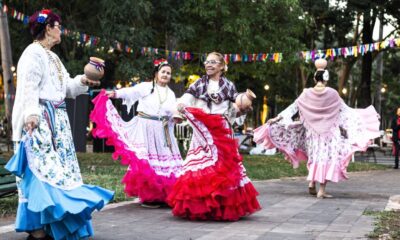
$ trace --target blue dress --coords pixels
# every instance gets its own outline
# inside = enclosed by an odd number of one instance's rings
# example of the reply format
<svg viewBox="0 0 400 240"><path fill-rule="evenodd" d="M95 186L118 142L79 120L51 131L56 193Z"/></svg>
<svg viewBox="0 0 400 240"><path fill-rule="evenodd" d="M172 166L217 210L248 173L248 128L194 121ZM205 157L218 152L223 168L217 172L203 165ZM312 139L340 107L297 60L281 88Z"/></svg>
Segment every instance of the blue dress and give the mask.
<svg viewBox="0 0 400 240"><path fill-rule="evenodd" d="M83 239L93 236L94 232L91 223L91 215L93 211L102 209L114 196L114 192L95 186L83 184L73 142L68 118L64 103L57 104L47 103L40 105L42 114L38 127L31 135L25 133L15 153L6 166L8 170L20 178L17 182L19 193L19 202L15 226L17 232L27 232L42 229L49 235L55 239L71 240L76 239Z"/></svg>

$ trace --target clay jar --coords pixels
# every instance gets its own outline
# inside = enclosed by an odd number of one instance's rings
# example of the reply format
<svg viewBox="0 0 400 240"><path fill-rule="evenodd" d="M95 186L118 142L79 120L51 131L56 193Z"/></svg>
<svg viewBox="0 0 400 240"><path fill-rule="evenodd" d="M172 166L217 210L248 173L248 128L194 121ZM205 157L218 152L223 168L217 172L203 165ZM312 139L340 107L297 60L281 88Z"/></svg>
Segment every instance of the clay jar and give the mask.
<svg viewBox="0 0 400 240"><path fill-rule="evenodd" d="M247 89L246 92L239 93L239 94L236 98L235 102L237 106L241 111L243 110L247 110L251 109L252 102L256 97L256 96L251 90Z"/></svg>
<svg viewBox="0 0 400 240"><path fill-rule="evenodd" d="M105 68L104 60L96 57L90 57L90 59L89 63L85 65L84 70L84 74L85 74L87 78L97 81L103 77L104 73L104 66Z"/></svg>
<svg viewBox="0 0 400 240"><path fill-rule="evenodd" d="M318 58L320 59L315 60L314 64L317 70L325 70L325 69L327 65L327 60L322 58Z"/></svg>

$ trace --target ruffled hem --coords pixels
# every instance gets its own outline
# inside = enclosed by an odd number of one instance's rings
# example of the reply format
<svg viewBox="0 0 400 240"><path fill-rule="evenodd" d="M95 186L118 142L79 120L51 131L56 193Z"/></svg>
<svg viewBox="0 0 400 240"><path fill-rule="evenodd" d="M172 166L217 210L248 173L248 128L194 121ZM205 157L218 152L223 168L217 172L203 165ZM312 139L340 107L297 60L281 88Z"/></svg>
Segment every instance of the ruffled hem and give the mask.
<svg viewBox="0 0 400 240"><path fill-rule="evenodd" d="M351 152L338 163L337 164L331 163L317 163L309 164L307 165L308 169L308 175L307 180L317 182L324 183L328 181L333 182L339 182L339 181L348 179L347 172L347 168L350 162L353 152Z"/></svg>
<svg viewBox="0 0 400 240"><path fill-rule="evenodd" d="M176 180L175 176L166 177L158 175L146 160L142 160L138 158L135 152L128 150L125 144L118 138L118 134L114 132L110 123L107 119L107 102L109 99L106 95L103 89L92 101L94 104L94 108L90 114L90 118L96 125L92 132L94 137L102 138L106 138L106 144L114 146L115 150L112 156L114 160L120 159L120 162L125 165L129 165L129 169L121 181L125 184L125 193L129 196L138 196L142 201L151 202L160 201L164 202L172 186Z"/></svg>
<svg viewBox="0 0 400 240"><path fill-rule="evenodd" d="M234 189L217 190L212 188L212 186L208 188L199 189L191 196L189 191L188 194L179 198L174 198L174 206L172 211L174 215L192 220L203 220L232 221L236 221L243 217L251 214L261 209L256 197L257 197L258 193L252 184L253 183L247 183L242 187L238 187ZM201 194L202 189L205 192Z"/></svg>
<svg viewBox="0 0 400 240"><path fill-rule="evenodd" d="M307 153L299 149L296 149L292 150L285 146L277 143L271 138L271 132L270 134L271 126L267 124L265 124L254 130L254 141L262 146L267 149L276 148L277 148L283 153L285 157L293 166L293 168L298 168L301 161L307 161L308 158Z"/></svg>
<svg viewBox="0 0 400 240"><path fill-rule="evenodd" d="M165 202L168 194L171 190L176 181L176 177L172 174L168 177L157 175L155 174L153 169L149 169L148 166L144 160L140 160L138 161L132 161L128 170L124 176L121 182L125 184L124 192L129 196L139 196L141 202Z"/></svg>
<svg viewBox="0 0 400 240"><path fill-rule="evenodd" d="M205 219L218 220L235 221L260 209L260 206L256 198L258 193L250 182L239 188L242 173L239 164L242 160L237 150L237 142L232 138L230 138L231 130L225 126L226 121L221 115L211 115L204 113L201 109L191 108L185 109L207 127L213 138L213 143L216 147L218 151L218 159L214 165L193 171L186 171L183 175L179 177L170 194L167 199L168 204L173 208L172 212L176 216L187 218L193 220L207 220Z"/></svg>
<svg viewBox="0 0 400 240"><path fill-rule="evenodd" d="M370 143L372 138L373 139L380 137L380 133L379 128L380 125L379 116L374 107L372 105L364 109L354 109L359 116L362 121L363 127L363 134L359 134L358 138L354 139L353 142L351 142L354 149L354 153L356 151L365 151Z"/></svg>
<svg viewBox="0 0 400 240"><path fill-rule="evenodd" d="M85 184L70 190L65 190L54 187L49 184L38 179L27 166L26 154L22 154L18 157L12 158L6 168L23 179L18 185L22 193L20 197L15 227L17 232L27 232L39 229L43 229L51 236L55 239L64 239L68 240L77 239L93 236L94 232L91 223L91 215L93 211L102 209L114 196L114 192L99 187Z"/></svg>

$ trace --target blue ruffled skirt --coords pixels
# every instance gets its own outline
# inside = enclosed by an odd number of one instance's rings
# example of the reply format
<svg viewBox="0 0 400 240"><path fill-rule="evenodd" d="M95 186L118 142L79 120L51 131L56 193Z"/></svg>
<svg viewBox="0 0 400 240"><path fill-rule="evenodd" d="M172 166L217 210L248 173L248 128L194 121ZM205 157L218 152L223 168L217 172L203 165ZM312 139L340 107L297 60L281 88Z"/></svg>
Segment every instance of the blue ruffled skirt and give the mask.
<svg viewBox="0 0 400 240"><path fill-rule="evenodd" d="M42 229L53 238L59 240L66 240L85 239L94 235L91 223L91 215L93 211L102 209L114 196L114 192L95 186L83 184L76 155L68 118L65 108L55 108L48 104L44 106L41 105L42 113L38 128L29 136L23 133L24 137L15 153L6 166L9 171L20 178L17 182L19 197L19 203L15 226L17 232L27 232Z"/></svg>
<svg viewBox="0 0 400 240"><path fill-rule="evenodd" d="M23 193L23 197L20 196L15 228L17 232L29 232L35 230L42 229L49 235L56 239L61 239L72 240L85 238L95 235L91 223L91 215L94 210L99 210L113 198L114 192L96 186L88 185L82 185L71 190L65 190L52 186L44 181L40 181L32 172L29 167L27 162L27 158L24 146L24 142L21 142L18 150L6 166L8 170L17 176L21 177L21 181L17 185Z"/></svg>

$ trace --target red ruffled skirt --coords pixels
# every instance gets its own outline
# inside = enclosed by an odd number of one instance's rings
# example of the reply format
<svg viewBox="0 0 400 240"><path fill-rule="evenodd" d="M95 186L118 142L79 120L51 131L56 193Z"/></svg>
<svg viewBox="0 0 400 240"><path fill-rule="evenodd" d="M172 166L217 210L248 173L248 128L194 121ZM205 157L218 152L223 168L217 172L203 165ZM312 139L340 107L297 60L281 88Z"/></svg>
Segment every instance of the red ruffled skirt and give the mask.
<svg viewBox="0 0 400 240"><path fill-rule="evenodd" d="M205 220L209 219L214 220L235 221L244 216L250 215L261 208L256 197L258 193L245 173L245 170L242 164L242 158L238 152L237 143L232 137L232 131L226 119L220 115L210 115L197 108L187 108L185 114L193 129L193 135L190 148L186 159L184 162L181 176L179 177L167 199L167 203L173 208L173 215L194 220Z"/></svg>

